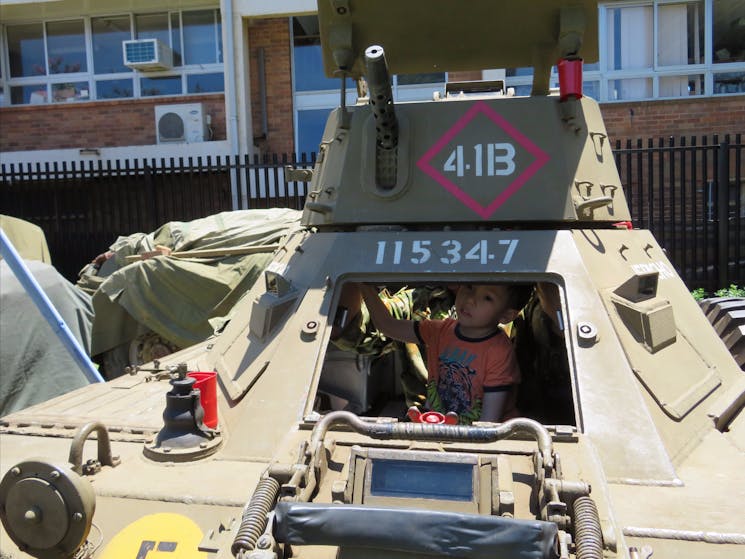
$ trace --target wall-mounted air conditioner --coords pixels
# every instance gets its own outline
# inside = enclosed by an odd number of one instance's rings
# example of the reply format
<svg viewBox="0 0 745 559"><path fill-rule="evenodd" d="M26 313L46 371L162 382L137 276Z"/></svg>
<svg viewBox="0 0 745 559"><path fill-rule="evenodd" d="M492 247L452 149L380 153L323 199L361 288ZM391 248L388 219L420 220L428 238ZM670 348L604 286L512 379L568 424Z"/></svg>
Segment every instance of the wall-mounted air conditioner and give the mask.
<svg viewBox="0 0 745 559"><path fill-rule="evenodd" d="M207 116L201 103L190 103L188 104L162 105L155 106L155 124L158 144L175 143L193 143L206 141L208 134Z"/></svg>
<svg viewBox="0 0 745 559"><path fill-rule="evenodd" d="M128 67L143 71L150 71L171 69L173 65L173 58L172 49L157 39L142 39L138 40L127 40L122 42L124 63Z"/></svg>

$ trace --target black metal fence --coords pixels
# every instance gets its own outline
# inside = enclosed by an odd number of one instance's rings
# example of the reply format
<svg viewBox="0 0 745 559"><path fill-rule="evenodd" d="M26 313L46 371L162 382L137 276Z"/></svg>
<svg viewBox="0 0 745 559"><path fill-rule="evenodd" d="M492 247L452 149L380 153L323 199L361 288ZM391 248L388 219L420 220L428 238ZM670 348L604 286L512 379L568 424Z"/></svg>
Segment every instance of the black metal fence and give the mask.
<svg viewBox="0 0 745 559"><path fill-rule="evenodd" d="M733 284L745 285L745 177L743 158L745 147L739 134L734 137L672 138L621 143L616 142L614 154L632 215L634 227L651 230L686 283L691 288L702 287L709 292Z"/></svg>
<svg viewBox="0 0 745 559"><path fill-rule="evenodd" d="M79 270L98 254L105 251L119 236L139 232L150 232L170 221L188 221L231 209L286 207L301 209L304 203L307 185L301 182L285 181L284 166L311 167L314 162L314 153L309 157L304 154L299 158L287 155L258 158L249 156L190 158L131 161L103 161L84 163L54 163L27 165L1 165L0 170L0 213L24 219L40 226L44 230L55 267L69 280L76 282ZM233 180L236 186L235 190L230 186Z"/></svg>
<svg viewBox="0 0 745 559"><path fill-rule="evenodd" d="M307 183L286 180L285 167L312 167L315 157L295 154L260 158L244 156L77 163L0 166L0 212L40 224L46 235L56 268L74 282L81 267L112 244L118 235L153 231L167 221L187 221L230 209L285 207L301 209L307 192ZM614 153L636 228L651 229L690 288L702 287L709 292L732 283L745 286L745 176L743 158L745 148L740 137L686 138L616 143Z"/></svg>

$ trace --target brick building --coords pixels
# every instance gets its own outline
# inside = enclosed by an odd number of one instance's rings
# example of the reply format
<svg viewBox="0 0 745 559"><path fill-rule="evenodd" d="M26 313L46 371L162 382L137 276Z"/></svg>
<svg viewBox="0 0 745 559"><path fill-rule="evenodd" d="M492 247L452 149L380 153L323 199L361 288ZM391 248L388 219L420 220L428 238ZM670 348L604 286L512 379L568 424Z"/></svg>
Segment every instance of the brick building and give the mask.
<svg viewBox="0 0 745 559"><path fill-rule="evenodd" d="M0 163L11 163L213 155L315 151L327 113L339 102L339 83L323 76L314 0L132 0L128 2L72 0L0 0ZM600 61L585 68L585 92L599 99L611 139L745 133L745 0L641 0L599 2ZM394 77L394 97L401 101L429 98L448 81L501 77L520 95L529 91L531 69L514 68L457 74L447 73ZM155 50L133 60L121 43L131 40ZM173 113L187 129L183 132L162 117ZM150 60L165 46L167 60ZM347 99L354 103L355 91L348 83Z"/></svg>

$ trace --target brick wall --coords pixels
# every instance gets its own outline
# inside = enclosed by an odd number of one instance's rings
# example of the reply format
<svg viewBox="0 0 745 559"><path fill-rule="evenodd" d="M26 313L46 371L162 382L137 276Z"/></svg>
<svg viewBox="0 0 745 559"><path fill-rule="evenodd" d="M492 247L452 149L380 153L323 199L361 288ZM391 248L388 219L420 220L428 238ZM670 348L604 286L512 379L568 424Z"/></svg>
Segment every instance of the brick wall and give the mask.
<svg viewBox="0 0 745 559"><path fill-rule="evenodd" d="M668 100L601 104L601 110L611 141L653 137L704 136L745 133L745 96L732 96L698 99Z"/></svg>
<svg viewBox="0 0 745 559"><path fill-rule="evenodd" d="M224 140L226 136L224 97L221 93L209 95L166 97L73 103L26 106L0 108L0 150L7 152L30 150L61 149L92 147L112 147L156 144L154 105L202 102L205 107L205 112L211 116L211 126L214 140Z"/></svg>
<svg viewBox="0 0 745 559"><path fill-rule="evenodd" d="M248 36L250 63L251 100L254 143L263 153L291 153L294 148L294 141L291 64L291 45L288 18L253 19L248 26ZM260 93L259 57L262 50L264 58L264 80L266 95L266 119L268 127L265 134L263 130L262 100Z"/></svg>
<svg viewBox="0 0 745 559"><path fill-rule="evenodd" d="M11 107L0 108L0 150L7 152L31 150L147 145L156 144L154 114L154 105L202 102L211 119L214 140L226 139L224 97L221 93L187 97L183 96ZM255 143L263 153L291 153L294 145L289 26L286 18L253 20L249 27L253 121ZM745 96L600 104L611 141L653 137L718 135L745 133ZM258 56L261 48L264 52L268 131L264 138L262 129L262 105L259 93ZM478 76L464 72L452 75L450 79L469 80Z"/></svg>
<svg viewBox="0 0 745 559"><path fill-rule="evenodd" d="M611 141L642 138L706 136L745 133L745 96L707 98L616 103L601 104L601 110ZM477 80L481 79L481 72L450 72L447 79L452 82Z"/></svg>

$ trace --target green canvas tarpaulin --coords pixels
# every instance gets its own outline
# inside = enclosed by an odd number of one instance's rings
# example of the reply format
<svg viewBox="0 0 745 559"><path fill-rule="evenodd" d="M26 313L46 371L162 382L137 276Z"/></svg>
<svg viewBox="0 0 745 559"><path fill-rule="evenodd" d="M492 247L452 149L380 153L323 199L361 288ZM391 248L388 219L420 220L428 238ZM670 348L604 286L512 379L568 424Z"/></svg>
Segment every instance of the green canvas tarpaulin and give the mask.
<svg viewBox="0 0 745 559"><path fill-rule="evenodd" d="M0 261L0 298L2 310L0 314L0 416L47 400L88 384L88 380L17 279L5 261ZM92 315L91 297L71 284L50 265L38 261L24 260L25 264L83 349L89 352Z"/></svg>
<svg viewBox="0 0 745 559"><path fill-rule="evenodd" d="M0 417L88 384L87 378L24 289L7 263L0 259ZM92 316L91 296L77 289L58 273L51 263L50 255L44 234L40 227L20 219L0 214L0 226L26 266L66 324L68 329L85 351L89 351Z"/></svg>
<svg viewBox="0 0 745 559"><path fill-rule="evenodd" d="M104 273L107 267L115 270L107 276L99 277L83 274L79 286L95 290L92 301L95 312L92 335L92 355L96 356L128 344L143 332L152 331L176 348L183 348L203 340L213 333L219 318L226 316L237 301L253 284L272 258L272 248L255 254L219 255L220 250L241 247L270 247L299 226L301 212L288 209L270 209L226 212L189 222L169 222L151 234L139 233L120 238L109 248L113 255L100 269ZM158 245L182 254L178 257L164 255L128 263L127 257L157 250ZM212 250L219 254L212 257L190 257L184 252Z"/></svg>

